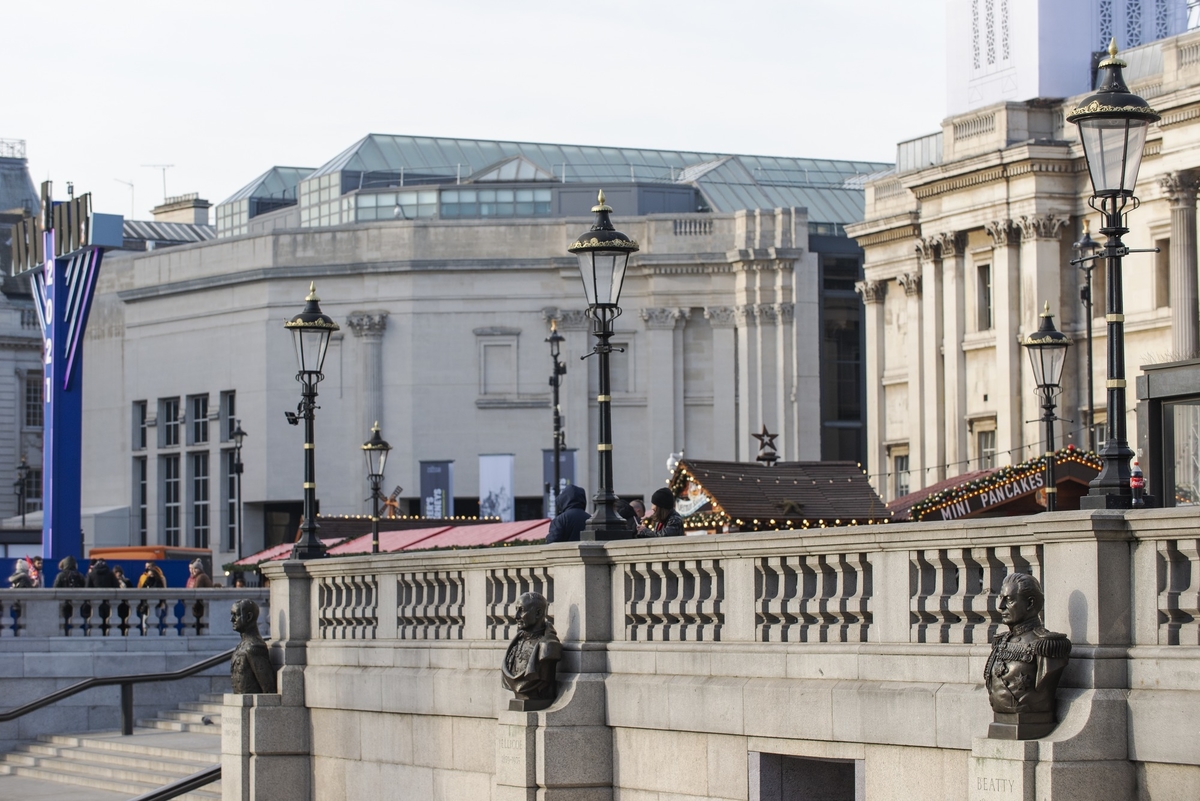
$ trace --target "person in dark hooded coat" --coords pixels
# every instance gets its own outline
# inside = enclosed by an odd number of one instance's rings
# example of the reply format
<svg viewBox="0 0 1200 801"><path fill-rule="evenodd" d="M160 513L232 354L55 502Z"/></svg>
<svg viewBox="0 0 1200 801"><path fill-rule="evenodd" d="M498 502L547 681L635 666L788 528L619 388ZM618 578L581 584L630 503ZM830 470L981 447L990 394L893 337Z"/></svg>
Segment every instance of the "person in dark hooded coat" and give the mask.
<svg viewBox="0 0 1200 801"><path fill-rule="evenodd" d="M585 491L580 487L568 484L559 495L556 502L556 508L560 511L551 523L546 540L546 544L561 542L574 542L580 540L580 535L590 515L586 510L587 500Z"/></svg>
<svg viewBox="0 0 1200 801"><path fill-rule="evenodd" d="M103 558L97 558L90 569L85 580L85 586L89 588L105 588L116 589L121 587L120 583L108 564Z"/></svg>
<svg viewBox="0 0 1200 801"><path fill-rule="evenodd" d="M73 556L68 555L58 563L59 572L56 576L53 583L53 588L62 588L66 589L75 588L83 588L85 585L85 579L82 573L78 571L76 561Z"/></svg>

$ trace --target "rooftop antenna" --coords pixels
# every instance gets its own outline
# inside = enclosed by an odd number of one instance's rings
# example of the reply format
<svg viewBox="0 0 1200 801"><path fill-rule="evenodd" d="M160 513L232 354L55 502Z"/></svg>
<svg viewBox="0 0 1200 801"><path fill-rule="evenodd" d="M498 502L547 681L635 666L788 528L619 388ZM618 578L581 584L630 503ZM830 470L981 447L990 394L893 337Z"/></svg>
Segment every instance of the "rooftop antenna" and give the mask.
<svg viewBox="0 0 1200 801"><path fill-rule="evenodd" d="M176 165L170 164L145 164L141 167L159 169L162 171L163 192L163 201L165 204L167 196L166 173L167 169L174 167Z"/></svg>
<svg viewBox="0 0 1200 801"><path fill-rule="evenodd" d="M114 178L114 180L125 185L129 188L131 195L130 201L131 203L131 213L130 218L131 220L135 218L135 203L134 184L132 180L127 181L122 179Z"/></svg>

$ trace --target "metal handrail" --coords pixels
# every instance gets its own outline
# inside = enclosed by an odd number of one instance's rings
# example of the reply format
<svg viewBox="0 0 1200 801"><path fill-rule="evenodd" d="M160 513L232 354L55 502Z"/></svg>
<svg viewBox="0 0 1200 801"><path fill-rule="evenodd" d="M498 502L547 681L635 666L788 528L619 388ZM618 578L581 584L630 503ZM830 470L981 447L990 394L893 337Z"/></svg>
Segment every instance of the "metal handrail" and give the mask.
<svg viewBox="0 0 1200 801"><path fill-rule="evenodd" d="M0 713L0 722L7 722L66 698L95 687L121 685L121 719L123 735L132 735L134 719L133 706L133 684L168 681L186 678L229 660L236 649L232 648L226 651L185 668L172 672L122 675L87 679L54 692L9 711Z"/></svg>
<svg viewBox="0 0 1200 801"><path fill-rule="evenodd" d="M221 779L221 765L218 764L138 796L130 801L166 801Z"/></svg>

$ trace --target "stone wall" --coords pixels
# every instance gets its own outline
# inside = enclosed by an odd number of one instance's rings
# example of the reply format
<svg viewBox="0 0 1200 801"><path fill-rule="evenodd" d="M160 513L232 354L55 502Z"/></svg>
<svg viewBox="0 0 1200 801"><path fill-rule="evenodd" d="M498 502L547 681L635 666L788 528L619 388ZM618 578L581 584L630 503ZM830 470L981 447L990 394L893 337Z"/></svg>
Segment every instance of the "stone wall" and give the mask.
<svg viewBox="0 0 1200 801"><path fill-rule="evenodd" d="M784 799L800 785L823 788L829 798L1004 798L1082 798L1186 798L1200 780L1200 759L1192 745L1200 708L1194 669L1200 646L1196 600L1200 579L1200 518L1184 509L1081 513L949 523L838 528L813 531L387 555L284 563L270 567L275 655L282 665L280 694L242 708L246 731L267 732L271 715L286 716L295 737L273 738L259 751L234 730L227 733L226 772L244 780L226 787L226 798L257 798L258 777L283 775L278 765L306 765L288 791L323 799L380 797L380 789L402 783L424 798L671 799ZM1059 727L1041 742L983 740L992 716L981 680L991 637L1001 629L997 594L1003 576L1028 571L1044 582L1047 628L1068 634L1075 646L1059 695ZM564 648L559 701L544 712L509 712L497 669L514 626L514 602L528 589L544 593Z"/></svg>

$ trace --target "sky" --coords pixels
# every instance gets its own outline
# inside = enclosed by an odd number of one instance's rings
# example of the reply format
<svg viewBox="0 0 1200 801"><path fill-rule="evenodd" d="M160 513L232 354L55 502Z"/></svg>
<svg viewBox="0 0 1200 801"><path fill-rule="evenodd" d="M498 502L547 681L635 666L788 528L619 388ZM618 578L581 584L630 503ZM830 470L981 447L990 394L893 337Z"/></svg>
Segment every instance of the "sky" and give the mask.
<svg viewBox="0 0 1200 801"><path fill-rule="evenodd" d="M945 110L945 3L951 0L613 0L598 3L542 0L390 0L252 0L187 3L133 0L63 0L57 3L15 3L5 10L5 60L26 89L10 80L0 124L0 138L24 139L34 183L54 179L57 197L72 180L78 193L92 191L94 209L148 220L155 205L166 195L194 192L217 204L273 165L319 167L369 132L894 162L896 142L937 131Z"/></svg>

